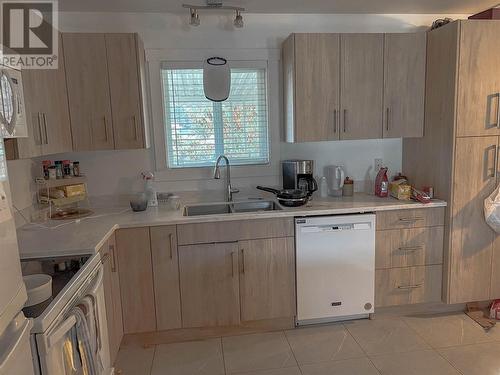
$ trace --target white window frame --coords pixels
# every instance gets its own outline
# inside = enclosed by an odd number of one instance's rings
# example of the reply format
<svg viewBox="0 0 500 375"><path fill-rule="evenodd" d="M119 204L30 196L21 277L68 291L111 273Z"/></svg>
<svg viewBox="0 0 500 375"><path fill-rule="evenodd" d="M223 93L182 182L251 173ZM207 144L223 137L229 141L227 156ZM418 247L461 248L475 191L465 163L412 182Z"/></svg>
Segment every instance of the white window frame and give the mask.
<svg viewBox="0 0 500 375"><path fill-rule="evenodd" d="M161 79L161 65L167 63L168 67L177 68L201 67L204 60L209 57L218 56L226 58L230 63L230 67L253 67L258 68L266 67L267 79L267 106L269 145L269 163L257 165L242 165L232 167L232 174L235 178L246 177L274 176L279 174L279 153L281 133L280 109L281 105L280 96L280 49L242 49L220 50L146 50L146 56L148 63L149 74L151 113L155 162L156 179L162 181L203 180L212 177L213 167L168 168L166 143L165 120L164 116L165 112Z"/></svg>

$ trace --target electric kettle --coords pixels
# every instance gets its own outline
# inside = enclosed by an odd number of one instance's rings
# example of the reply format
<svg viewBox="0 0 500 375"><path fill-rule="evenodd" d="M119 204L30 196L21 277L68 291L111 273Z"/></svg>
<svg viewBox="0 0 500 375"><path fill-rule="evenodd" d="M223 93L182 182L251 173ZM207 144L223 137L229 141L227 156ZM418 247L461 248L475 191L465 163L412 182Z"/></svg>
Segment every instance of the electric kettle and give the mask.
<svg viewBox="0 0 500 375"><path fill-rule="evenodd" d="M325 166L325 174L327 179L328 189L328 195L335 197L342 197L342 190L344 183L345 176L345 172L342 166L331 165L333 166Z"/></svg>

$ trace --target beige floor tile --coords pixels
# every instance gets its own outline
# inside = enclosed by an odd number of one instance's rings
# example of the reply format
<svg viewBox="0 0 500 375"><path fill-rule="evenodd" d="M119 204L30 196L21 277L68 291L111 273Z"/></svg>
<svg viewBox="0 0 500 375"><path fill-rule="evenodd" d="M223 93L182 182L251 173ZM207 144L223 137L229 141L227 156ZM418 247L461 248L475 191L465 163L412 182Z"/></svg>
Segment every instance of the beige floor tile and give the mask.
<svg viewBox="0 0 500 375"><path fill-rule="evenodd" d="M475 322L466 315L461 313L460 314L442 315L426 315L411 317L406 317L402 319L423 338L428 343L435 348L454 346L487 342L500 339L500 330L495 327L487 333Z"/></svg>
<svg viewBox="0 0 500 375"><path fill-rule="evenodd" d="M429 349L429 346L410 328L400 319L376 319L374 320L361 320L353 322L345 323L345 326L365 352L369 355L397 353Z"/></svg>
<svg viewBox="0 0 500 375"><path fill-rule="evenodd" d="M369 360L366 358L358 358L356 359L352 359L336 361L324 362L315 364L303 365L301 366L302 374L305 375L379 375L379 373Z"/></svg>
<svg viewBox="0 0 500 375"><path fill-rule="evenodd" d="M487 343L439 349L438 350L448 361L464 375L496 375L500 374L500 343L495 342L493 343Z"/></svg>
<svg viewBox="0 0 500 375"><path fill-rule="evenodd" d="M427 350L425 351L421 351L404 353L390 354L371 357L373 363L382 375L460 375L451 365L436 352L433 350Z"/></svg>
<svg viewBox="0 0 500 375"><path fill-rule="evenodd" d="M285 331L286 336L289 342L296 359L299 364L315 363L318 362L363 357L364 354L362 350L342 324L335 325L314 327L308 327Z"/></svg>
<svg viewBox="0 0 500 375"><path fill-rule="evenodd" d="M121 371L121 375L149 375L151 370L153 359L155 352L155 347L144 347L133 345L128 346L122 346L118 353L115 365L116 372Z"/></svg>
<svg viewBox="0 0 500 375"><path fill-rule="evenodd" d="M262 370L247 372L238 373L237 375L301 375L300 369L297 367L287 367L289 368L285 368L266 370Z"/></svg>
<svg viewBox="0 0 500 375"><path fill-rule="evenodd" d="M222 354L221 339L211 339L209 340L197 341L181 343L158 345L156 349L151 375L163 375L167 374L184 375L224 375L224 366Z"/></svg>
<svg viewBox="0 0 500 375"><path fill-rule="evenodd" d="M274 332L270 333L256 334L231 337L226 337L222 339L225 364L227 373L247 372L257 370L274 369L286 367L296 366L297 364L283 332Z"/></svg>

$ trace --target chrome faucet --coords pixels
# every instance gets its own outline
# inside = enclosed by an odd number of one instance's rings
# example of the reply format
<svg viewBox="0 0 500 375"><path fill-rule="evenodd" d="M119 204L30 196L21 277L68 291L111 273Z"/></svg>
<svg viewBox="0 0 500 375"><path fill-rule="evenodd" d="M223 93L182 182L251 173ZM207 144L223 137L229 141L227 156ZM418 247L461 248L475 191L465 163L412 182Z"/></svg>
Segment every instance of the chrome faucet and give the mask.
<svg viewBox="0 0 500 375"><path fill-rule="evenodd" d="M234 193L238 193L240 191L237 189L233 189L231 185L230 168L230 163L228 159L225 155L220 155L217 160L215 165L214 172L214 179L220 179L220 168L219 164L222 159L225 160L227 172L226 173L226 197L225 197L227 202L232 202Z"/></svg>

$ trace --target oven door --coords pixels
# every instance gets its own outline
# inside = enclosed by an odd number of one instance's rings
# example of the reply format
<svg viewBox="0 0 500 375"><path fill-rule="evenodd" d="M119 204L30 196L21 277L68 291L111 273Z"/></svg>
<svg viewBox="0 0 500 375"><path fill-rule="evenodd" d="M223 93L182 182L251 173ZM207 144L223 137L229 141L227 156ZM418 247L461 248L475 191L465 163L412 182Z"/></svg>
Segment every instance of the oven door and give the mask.
<svg viewBox="0 0 500 375"><path fill-rule="evenodd" d="M42 375L87 375L81 368L78 358L78 346L75 336L76 316L70 312L77 306L83 306L82 302L90 300L94 302L93 306L85 305L84 310L89 308L96 313L89 314L85 312L88 327L90 332L88 345L96 350L97 374L87 374L91 375L107 375L111 373L110 366L108 337L103 287L103 272L102 265L100 264L92 273L93 282L83 291L78 292L79 298L68 306L64 319L60 319L44 333L36 335L36 343L38 351L40 369Z"/></svg>

